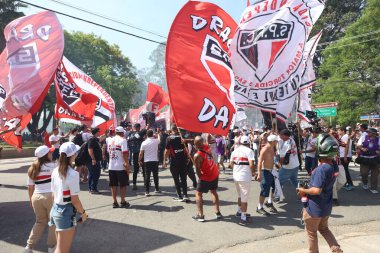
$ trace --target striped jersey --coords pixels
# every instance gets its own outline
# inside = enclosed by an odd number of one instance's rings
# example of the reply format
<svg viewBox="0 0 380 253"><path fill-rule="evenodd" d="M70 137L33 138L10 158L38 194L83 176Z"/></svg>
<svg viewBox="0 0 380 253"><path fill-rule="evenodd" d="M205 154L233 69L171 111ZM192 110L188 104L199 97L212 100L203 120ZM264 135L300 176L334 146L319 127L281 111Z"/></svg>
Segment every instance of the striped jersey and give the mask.
<svg viewBox="0 0 380 253"><path fill-rule="evenodd" d="M34 193L39 193L37 194L46 193L50 193L51 191L51 176L52 172L57 165L57 164L53 162L48 162L50 163L46 163L41 166L40 172L35 180L31 179L28 175L27 181L27 185L33 185L35 186Z"/></svg>
<svg viewBox="0 0 380 253"><path fill-rule="evenodd" d="M230 160L233 161L234 165L233 170L233 179L236 181L251 181L252 179L252 173L249 165L249 161L253 161L255 159L254 154L254 152L250 148L243 145L240 145L232 152Z"/></svg>
<svg viewBox="0 0 380 253"><path fill-rule="evenodd" d="M51 189L54 194L54 203L62 205L67 205L65 204L71 203L71 196L75 195L79 195L80 190L79 173L72 168L70 167L68 168L66 178L61 178L58 171L58 167L53 170L51 178Z"/></svg>

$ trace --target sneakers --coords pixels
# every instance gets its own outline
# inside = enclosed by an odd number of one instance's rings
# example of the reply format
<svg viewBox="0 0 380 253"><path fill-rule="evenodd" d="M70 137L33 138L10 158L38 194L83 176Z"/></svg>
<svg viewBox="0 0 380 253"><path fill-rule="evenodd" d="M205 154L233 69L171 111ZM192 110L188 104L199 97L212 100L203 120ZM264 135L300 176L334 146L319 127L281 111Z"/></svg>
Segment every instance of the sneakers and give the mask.
<svg viewBox="0 0 380 253"><path fill-rule="evenodd" d="M216 218L218 219L222 219L223 218L223 214L222 216L221 212L216 212L218 213L215 213Z"/></svg>
<svg viewBox="0 0 380 253"><path fill-rule="evenodd" d="M237 212L235 215L235 217L241 217L241 212ZM247 218L252 216L248 213L246 215Z"/></svg>
<svg viewBox="0 0 380 253"><path fill-rule="evenodd" d="M30 249L27 245L24 249L23 253L33 253L33 251L34 250Z"/></svg>
<svg viewBox="0 0 380 253"><path fill-rule="evenodd" d="M276 203L279 203L280 202L280 198L279 197L275 197L273 201Z"/></svg>
<svg viewBox="0 0 380 253"><path fill-rule="evenodd" d="M346 191L352 191L354 188L352 185L348 184L347 183L344 187Z"/></svg>
<svg viewBox="0 0 380 253"><path fill-rule="evenodd" d="M151 196L149 192L146 192L145 195L146 197L150 197Z"/></svg>
<svg viewBox="0 0 380 253"><path fill-rule="evenodd" d="M333 205L338 206L339 206L339 202L338 199L333 199Z"/></svg>
<svg viewBox="0 0 380 253"><path fill-rule="evenodd" d="M362 187L364 190L368 190L369 188L367 184L363 184Z"/></svg>
<svg viewBox="0 0 380 253"><path fill-rule="evenodd" d="M112 206L114 207L112 208L119 208L120 207L118 203L116 202L114 202Z"/></svg>
<svg viewBox="0 0 380 253"><path fill-rule="evenodd" d="M205 222L204 214L203 216L200 216L198 213L197 215L192 217L193 219L199 222Z"/></svg>
<svg viewBox="0 0 380 253"><path fill-rule="evenodd" d="M172 199L177 202L182 202L183 200L183 198L181 197L176 197Z"/></svg>
<svg viewBox="0 0 380 253"><path fill-rule="evenodd" d="M132 190L137 190L137 185L133 185Z"/></svg>
<svg viewBox="0 0 380 253"><path fill-rule="evenodd" d="M373 194L378 194L379 193L376 189L372 189L369 191Z"/></svg>
<svg viewBox="0 0 380 253"><path fill-rule="evenodd" d="M272 213L278 213L278 210L274 207L273 203L269 203L267 202L266 201L265 206L270 209L268 210Z"/></svg>
<svg viewBox="0 0 380 253"><path fill-rule="evenodd" d="M190 198L186 195L185 195L182 200L184 202L189 203L190 202Z"/></svg>
<svg viewBox="0 0 380 253"><path fill-rule="evenodd" d="M249 219L248 220L248 216L246 220L240 219L240 220L238 224L242 226L245 226L251 223Z"/></svg>
<svg viewBox="0 0 380 253"><path fill-rule="evenodd" d="M159 190L155 190L154 193L161 193L161 191Z"/></svg>
<svg viewBox="0 0 380 253"><path fill-rule="evenodd" d="M91 194L97 195L101 194L98 190L95 190L91 191Z"/></svg>
<svg viewBox="0 0 380 253"><path fill-rule="evenodd" d="M270 212L269 214L264 208L259 209L258 207L256 210L256 212L262 215L267 217L270 216Z"/></svg>
<svg viewBox="0 0 380 253"><path fill-rule="evenodd" d="M120 205L121 203L120 207L122 208L126 208L130 207L130 203L128 202L121 202Z"/></svg>

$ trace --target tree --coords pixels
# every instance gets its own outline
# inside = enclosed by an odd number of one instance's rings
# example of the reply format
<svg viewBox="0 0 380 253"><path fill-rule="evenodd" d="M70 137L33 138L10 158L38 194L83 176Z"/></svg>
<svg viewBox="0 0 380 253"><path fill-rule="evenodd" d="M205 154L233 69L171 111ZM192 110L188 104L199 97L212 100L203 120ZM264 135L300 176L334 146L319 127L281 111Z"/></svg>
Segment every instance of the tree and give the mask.
<svg viewBox="0 0 380 253"><path fill-rule="evenodd" d="M165 57L166 49L165 45L159 45L157 47L151 54L148 59L153 63L153 66L149 68L140 70L139 76L142 82L145 82L145 86L148 82L151 82L161 86L166 90L167 90L166 80L165 63Z"/></svg>
<svg viewBox="0 0 380 253"><path fill-rule="evenodd" d="M344 36L336 43L327 47L322 54L324 59L323 63L320 67L319 71L320 77L320 87L316 87L319 91L313 96L314 102L330 102L335 101L339 102L339 108L338 112L337 123L344 125L351 124L357 121L360 115L367 114L377 110L376 102L379 98L380 90L379 86L380 82L380 48L378 31L380 30L380 21L377 19L380 14L380 2L377 0L368 0L365 8L361 17L347 28ZM357 37L370 32L374 34L364 37Z"/></svg>
<svg viewBox="0 0 380 253"><path fill-rule="evenodd" d="M0 2L0 52L2 52L5 47L5 39L3 33L4 28L12 21L20 17L24 16L24 13L20 12L16 10L21 7L25 7L25 5L17 1L11 0L3 0L1 1Z"/></svg>

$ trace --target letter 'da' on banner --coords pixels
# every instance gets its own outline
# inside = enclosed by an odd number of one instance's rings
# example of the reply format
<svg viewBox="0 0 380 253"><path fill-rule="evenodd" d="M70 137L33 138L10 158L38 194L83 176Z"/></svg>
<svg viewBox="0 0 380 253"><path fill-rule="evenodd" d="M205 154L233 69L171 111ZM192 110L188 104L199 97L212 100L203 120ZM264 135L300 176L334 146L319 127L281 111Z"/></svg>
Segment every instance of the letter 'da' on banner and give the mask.
<svg viewBox="0 0 380 253"><path fill-rule="evenodd" d="M226 135L235 113L233 88L234 78L228 54L228 49L237 26L236 22L223 10L216 5L210 3L195 1L188 1L177 15L170 30L166 51L166 74L171 107L178 127L195 132L203 132Z"/></svg>
<svg viewBox="0 0 380 253"><path fill-rule="evenodd" d="M301 81L301 76L305 67L303 56L305 45L308 37L314 24L321 14L324 8L323 1L313 0L291 0L271 1L260 1L246 8L243 14L238 28L235 34L230 48L231 62L235 75L235 103L242 107L255 107L264 111L275 113L278 119L285 121L292 109Z"/></svg>

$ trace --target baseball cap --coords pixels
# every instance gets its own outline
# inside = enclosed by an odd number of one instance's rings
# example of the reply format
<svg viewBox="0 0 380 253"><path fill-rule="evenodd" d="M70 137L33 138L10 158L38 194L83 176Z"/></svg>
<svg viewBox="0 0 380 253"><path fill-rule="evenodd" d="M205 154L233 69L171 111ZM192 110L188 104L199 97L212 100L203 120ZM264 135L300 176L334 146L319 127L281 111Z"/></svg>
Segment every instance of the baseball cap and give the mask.
<svg viewBox="0 0 380 253"><path fill-rule="evenodd" d="M234 128L233 133L239 133L241 131L239 129L235 129Z"/></svg>
<svg viewBox="0 0 380 253"><path fill-rule="evenodd" d="M368 128L368 130L366 131L376 134L378 133L377 129L373 128Z"/></svg>
<svg viewBox="0 0 380 253"><path fill-rule="evenodd" d="M40 146L36 148L35 152L35 156L39 158L43 157L50 152L52 152L56 149L53 147L49 148L48 146L44 145L42 146Z"/></svg>
<svg viewBox="0 0 380 253"><path fill-rule="evenodd" d="M348 126L347 125L346 130L351 130L351 128L352 127Z"/></svg>
<svg viewBox="0 0 380 253"><path fill-rule="evenodd" d="M80 147L81 146L76 145L72 142L68 142L64 143L60 146L59 153L64 153L68 156L66 157L70 157L74 155L79 151Z"/></svg>
<svg viewBox="0 0 380 253"><path fill-rule="evenodd" d="M244 137L243 135L240 139L240 143L243 144L249 144L249 137L244 135Z"/></svg>
<svg viewBox="0 0 380 253"><path fill-rule="evenodd" d="M121 126L119 126L115 128L115 132L120 133L124 133L124 128Z"/></svg>
<svg viewBox="0 0 380 253"><path fill-rule="evenodd" d="M272 135L274 134L270 135L267 137L267 141L269 142L278 141L278 136L276 135Z"/></svg>

